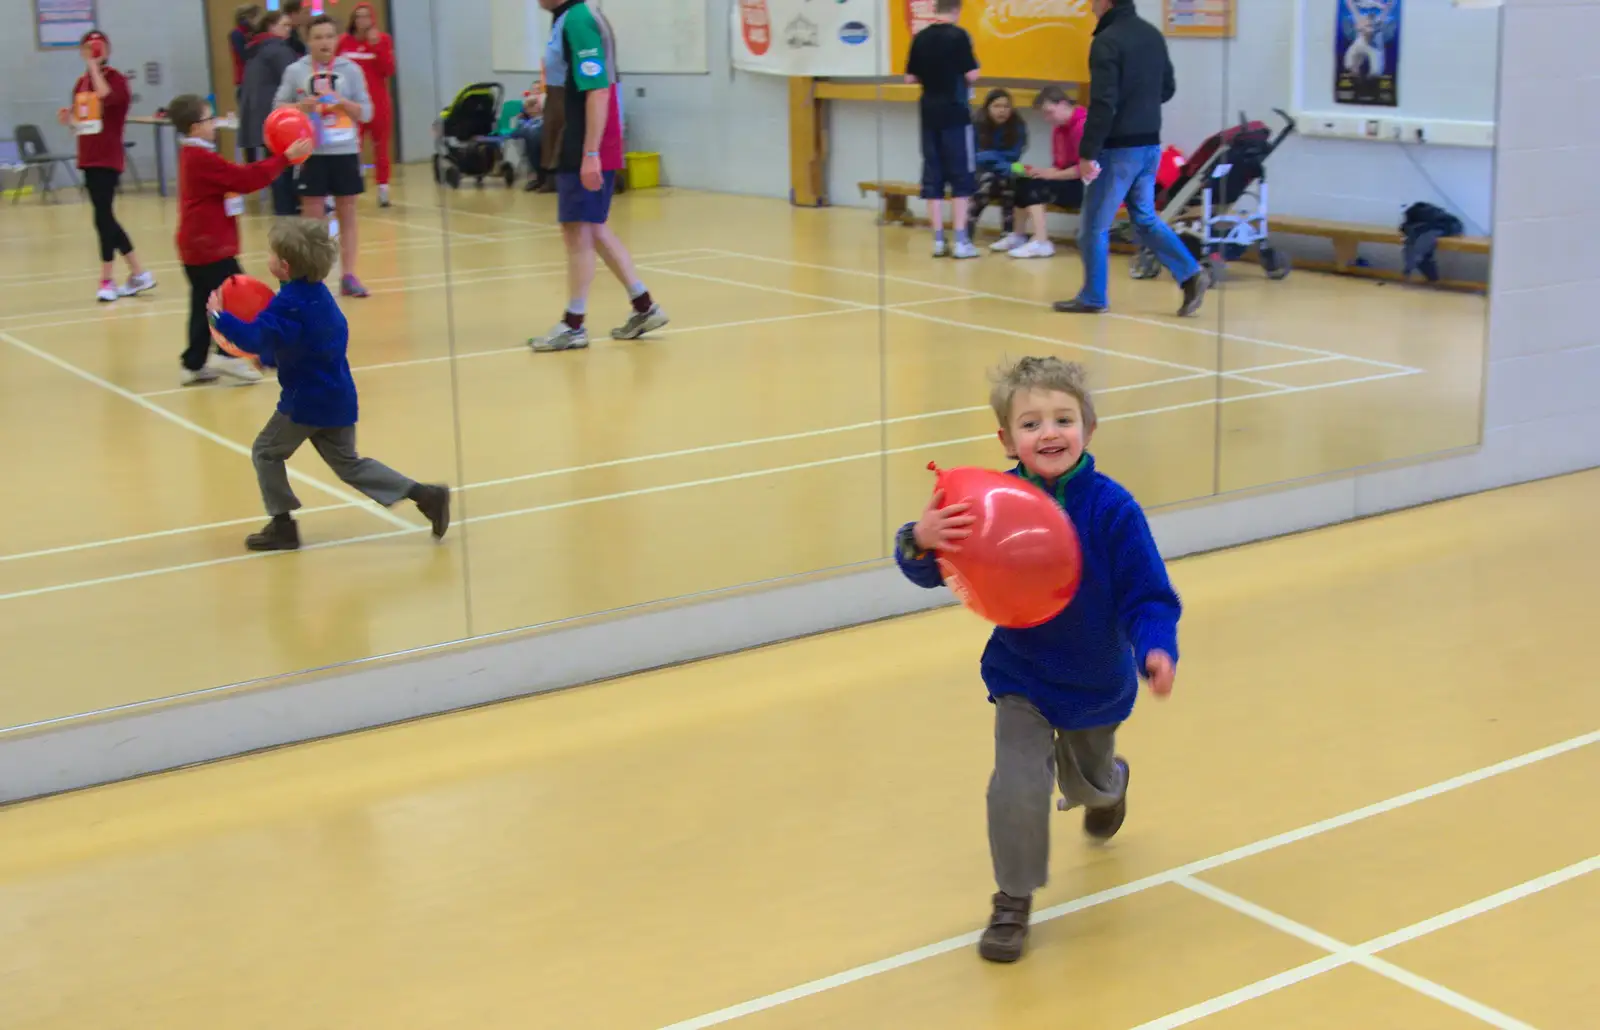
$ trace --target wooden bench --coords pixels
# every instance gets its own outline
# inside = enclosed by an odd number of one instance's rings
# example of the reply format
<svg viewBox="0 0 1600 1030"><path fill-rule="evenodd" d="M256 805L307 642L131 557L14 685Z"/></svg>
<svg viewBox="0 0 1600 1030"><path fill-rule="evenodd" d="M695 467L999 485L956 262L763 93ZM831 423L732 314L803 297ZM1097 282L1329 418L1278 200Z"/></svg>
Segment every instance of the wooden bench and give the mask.
<svg viewBox="0 0 1600 1030"><path fill-rule="evenodd" d="M1299 267L1391 281L1404 280L1403 273L1388 269L1373 268L1359 264L1361 244L1369 244L1402 247L1405 239L1400 231L1386 227L1298 217L1269 217L1269 230L1273 234L1327 239L1333 244L1334 262L1324 265L1296 261ZM1487 236L1464 236L1441 237L1436 243L1437 251L1487 256L1492 252L1492 241ZM1445 280L1433 285L1451 289L1482 291L1485 285L1481 283Z"/></svg>
<svg viewBox="0 0 1600 1030"><path fill-rule="evenodd" d="M911 225L919 224L919 220L909 212L907 201L921 196L921 184L901 181L866 181L857 183L862 197L877 193L881 199L880 224L892 224ZM1079 211L1048 204L1047 210L1060 214L1077 215Z"/></svg>
<svg viewBox="0 0 1600 1030"><path fill-rule="evenodd" d="M1333 243L1334 259L1331 263L1296 259L1295 266L1310 271L1321 271L1391 281L1405 281L1405 276L1399 271L1365 266L1358 263L1361 244L1403 247L1404 239L1400 231L1385 227L1297 217L1269 217L1269 230L1272 235L1300 236L1327 239ZM917 225L920 220L909 212L908 200L920 196L920 184L901 181L865 181L857 184L862 196L877 194L882 200L879 224ZM1491 239L1479 236L1457 236L1438 239L1438 251L1488 256L1491 252ZM1432 285L1446 289L1481 292L1486 288L1482 282L1443 280ZM1051 205L1048 210L1060 214L1074 214L1078 212ZM1114 244L1112 249L1120 251L1133 249ZM1256 258L1253 252L1244 257L1248 261Z"/></svg>

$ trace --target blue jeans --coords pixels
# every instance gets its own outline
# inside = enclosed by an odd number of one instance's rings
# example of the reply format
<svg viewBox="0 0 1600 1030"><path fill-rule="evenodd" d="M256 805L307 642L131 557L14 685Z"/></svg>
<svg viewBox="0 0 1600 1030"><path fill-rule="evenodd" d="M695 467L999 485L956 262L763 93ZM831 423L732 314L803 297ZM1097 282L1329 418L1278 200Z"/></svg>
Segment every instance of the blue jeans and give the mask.
<svg viewBox="0 0 1600 1030"><path fill-rule="evenodd" d="M1080 217L1079 246L1085 274L1084 284L1077 298L1084 307L1107 307L1110 230L1119 207L1125 203L1139 243L1151 250L1179 283L1184 283L1200 271L1197 261L1175 233L1159 217L1154 204L1155 186L1161 151L1159 146L1106 149L1098 157L1102 173L1087 187Z"/></svg>

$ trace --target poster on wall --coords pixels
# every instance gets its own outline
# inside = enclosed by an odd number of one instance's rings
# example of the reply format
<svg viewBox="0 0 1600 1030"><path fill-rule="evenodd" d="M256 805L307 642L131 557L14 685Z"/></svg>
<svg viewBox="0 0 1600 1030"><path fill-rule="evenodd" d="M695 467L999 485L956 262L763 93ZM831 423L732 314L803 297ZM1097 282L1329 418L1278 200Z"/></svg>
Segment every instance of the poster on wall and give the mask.
<svg viewBox="0 0 1600 1030"><path fill-rule="evenodd" d="M34 0L37 46L41 49L76 48L85 33L98 29L95 0Z"/></svg>
<svg viewBox="0 0 1600 1030"><path fill-rule="evenodd" d="M1163 27L1166 35L1175 38L1202 38L1225 39L1234 37L1235 0L1163 0Z"/></svg>
<svg viewBox="0 0 1600 1030"><path fill-rule="evenodd" d="M970 33L984 79L1022 79L1069 83L1088 81L1088 50L1096 23L1090 0L966 0L958 22ZM935 0L884 0L889 8L889 74L900 74L904 69L912 36L934 20Z"/></svg>
<svg viewBox="0 0 1600 1030"><path fill-rule="evenodd" d="M1398 107L1397 83L1400 55L1401 0L1334 0L1336 7L1336 30L1334 36L1334 97L1336 103L1363 106Z"/></svg>
<svg viewBox="0 0 1600 1030"><path fill-rule="evenodd" d="M736 0L731 11L733 67L746 71L792 77L876 77L894 73L887 61L887 43L880 30L882 3L865 0Z"/></svg>

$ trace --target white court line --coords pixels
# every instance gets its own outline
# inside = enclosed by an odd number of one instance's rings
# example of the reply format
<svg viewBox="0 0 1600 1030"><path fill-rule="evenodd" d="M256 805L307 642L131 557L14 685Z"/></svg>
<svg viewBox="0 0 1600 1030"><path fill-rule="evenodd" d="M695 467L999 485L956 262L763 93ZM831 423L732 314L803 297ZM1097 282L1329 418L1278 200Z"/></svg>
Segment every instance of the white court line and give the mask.
<svg viewBox="0 0 1600 1030"><path fill-rule="evenodd" d="M134 393L29 344L4 331L0 331L0 339L18 349L131 402L176 425L247 458L251 456L251 449L180 416ZM392 524L412 529L414 524L396 514L341 487L334 486L292 469L287 469L290 479L349 503L356 504Z"/></svg>
<svg viewBox="0 0 1600 1030"><path fill-rule="evenodd" d="M1250 337L1208 329L1201 325L1194 325L1108 311L1101 316L1211 337L1217 337L1325 357L1345 359L1397 370L1424 371L1410 366L1318 348ZM895 275L881 275L876 272L776 258L708 247L729 258L750 260L857 276L931 288L961 290L976 298L995 300L1035 307L1050 307L1047 303Z"/></svg>
<svg viewBox="0 0 1600 1030"><path fill-rule="evenodd" d="M709 331L844 315L861 314L857 309L842 308L832 310L764 317L678 328L669 328L661 333L659 339L663 342L682 335ZM456 359L466 359L529 353L528 345L523 344L509 347L379 363L352 366L352 372L360 373L447 362ZM179 387L145 392L141 396L152 397L194 392L194 387ZM945 302L945 298L910 303L925 304ZM265 376L262 383L276 382L275 377Z"/></svg>
<svg viewBox="0 0 1600 1030"><path fill-rule="evenodd" d="M403 282L409 285L398 287L380 287L369 291L376 296L483 284L564 273L566 262L541 262L527 265L495 266L499 268L531 270L507 275L476 276L472 273L456 273L460 278L447 279L444 273L423 273L369 280L369 282ZM15 332L80 325L111 324L126 320L178 314L188 315L189 309L187 302L170 307L148 307L130 314L125 310L115 310L115 306L99 308L103 314L78 318L0 327ZM668 262L702 260L697 249L661 252L649 260ZM80 306L53 312L36 312L14 315L0 315L0 319L30 318L57 313L84 313L91 309ZM477 272L489 272L495 269L482 269ZM417 282L422 279L443 281Z"/></svg>
<svg viewBox="0 0 1600 1030"><path fill-rule="evenodd" d="M470 524L543 513L637 497L698 488L825 467L849 462L879 460L887 456L995 440L994 432L983 434L872 451L689 481L684 481L475 516L458 520L458 524ZM108 577L57 584L0 595L0 602L208 567L267 554L236 556L175 566L143 570ZM1108 416L1101 419L1101 423L1156 415L1224 403L1234 403L1411 374L1397 371L1354 380L1306 387L1288 387L1278 390L1218 399L1213 398ZM329 542L323 548L353 544L400 534L384 534ZM426 533L427 527L413 526L405 532Z"/></svg>
<svg viewBox="0 0 1600 1030"><path fill-rule="evenodd" d="M1600 729L1333 817L1303 826L1223 853L1034 912L1029 923L1034 926L1171 883L1202 872L1310 839L1600 742ZM974 931L669 1025L661 1030L704 1030L943 955L975 946L983 931ZM1332 957L1318 961L1332 968L1339 960Z"/></svg>
<svg viewBox="0 0 1600 1030"><path fill-rule="evenodd" d="M465 484L455 489L462 491L489 488L604 469L721 452L861 431L880 429L885 426L988 411L988 405L978 405L867 421L785 434L712 444L547 470L494 480ZM0 555L0 562L16 561L137 542L163 537L204 532L260 521L261 515L252 516L28 552ZM1209 378L1203 375L1188 375L1166 379L1106 388L1097 392L1101 395L1139 390ZM750 324L743 322L684 328L679 333ZM302 513L338 510L351 505L340 504L300 509ZM853 314L853 311L815 313L819 315ZM815 316L777 316L785 320ZM510 349L518 353L526 352L526 346ZM1119 416L1107 416L1107 421ZM478 352L488 354L504 352Z"/></svg>
<svg viewBox="0 0 1600 1030"><path fill-rule="evenodd" d="M0 555L0 563L66 554L211 530L260 523L267 517L262 513L247 517L157 531L77 544L61 546L29 552ZM357 506L349 502L297 509L296 515L302 515L348 509Z"/></svg>
<svg viewBox="0 0 1600 1030"><path fill-rule="evenodd" d="M451 217L459 215L549 230L554 234L560 235L559 227L551 224L519 219L499 214L476 212L446 204L441 207L431 207L392 201L391 207L434 212L446 211Z"/></svg>
<svg viewBox="0 0 1600 1030"><path fill-rule="evenodd" d="M86 277L98 275L98 266L71 273L53 272L16 275L0 275L0 286L43 285L57 283L81 283ZM363 257L380 254L391 254L434 249L443 250L446 245L440 238L381 240L362 244L361 253ZM479 246L488 243L508 243L523 240L541 240L553 238L559 234L522 231L501 231L493 234L472 236L449 246L458 247ZM180 271L184 267L180 261L163 261L145 264L148 271ZM264 261L266 256L264 248L243 252L240 256L241 261Z"/></svg>
<svg viewBox="0 0 1600 1030"><path fill-rule="evenodd" d="M1174 878L1174 882L1206 898L1330 953L1328 957L1310 962L1140 1025L1134 1030L1173 1030L1345 965L1355 964L1502 1030L1535 1030L1528 1024L1380 958L1376 954L1549 889L1600 869L1600 857L1593 857L1355 946L1351 946L1238 896L1187 875Z"/></svg>
<svg viewBox="0 0 1600 1030"><path fill-rule="evenodd" d="M960 321L903 310L891 306L883 309L932 322L979 332L987 332L1040 342L1053 346L1073 349L1188 372L1202 372L1232 378L1235 373L1210 370L1197 366L1108 349L994 326ZM652 267L641 264L643 270L795 297L850 305L862 310L879 310L876 305L833 297L685 271L679 268ZM950 300L965 299L956 296Z"/></svg>
<svg viewBox="0 0 1600 1030"><path fill-rule="evenodd" d="M1268 388L1287 389L1284 384L1245 376L1236 371L1222 371L1006 328L946 318L909 310L899 304L885 307L784 288L685 271L678 267L669 268L639 264L641 270L801 298L851 305L862 310L884 310L895 314L980 333L987 332L1159 367L1194 373L1204 373ZM1339 385L1403 375L1421 374L1423 370L1318 350L1317 356L1327 360L1345 359L1395 370L1390 376L1370 377L1343 382ZM918 283L929 288L950 289L939 284ZM1169 324L1155 321L1151 324L1164 326ZM954 295L950 300L965 299Z"/></svg>

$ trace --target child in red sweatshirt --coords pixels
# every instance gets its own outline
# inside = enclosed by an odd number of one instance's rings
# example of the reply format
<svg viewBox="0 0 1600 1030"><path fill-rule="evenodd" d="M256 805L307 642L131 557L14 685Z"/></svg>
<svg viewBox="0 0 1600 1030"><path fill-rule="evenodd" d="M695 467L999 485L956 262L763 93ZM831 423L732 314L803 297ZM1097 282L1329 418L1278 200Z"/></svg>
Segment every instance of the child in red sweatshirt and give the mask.
<svg viewBox="0 0 1600 1030"><path fill-rule="evenodd" d="M182 386L212 383L223 375L237 383L258 383L263 375L248 361L215 353L206 309L209 298L233 275L242 274L237 216L243 212L243 195L264 189L294 161L312 152L312 140L297 141L283 156L274 156L246 166L235 165L216 151L214 111L202 97L182 94L168 104L168 116L180 138L178 181L179 222L175 241L192 291L188 346L182 357Z"/></svg>

